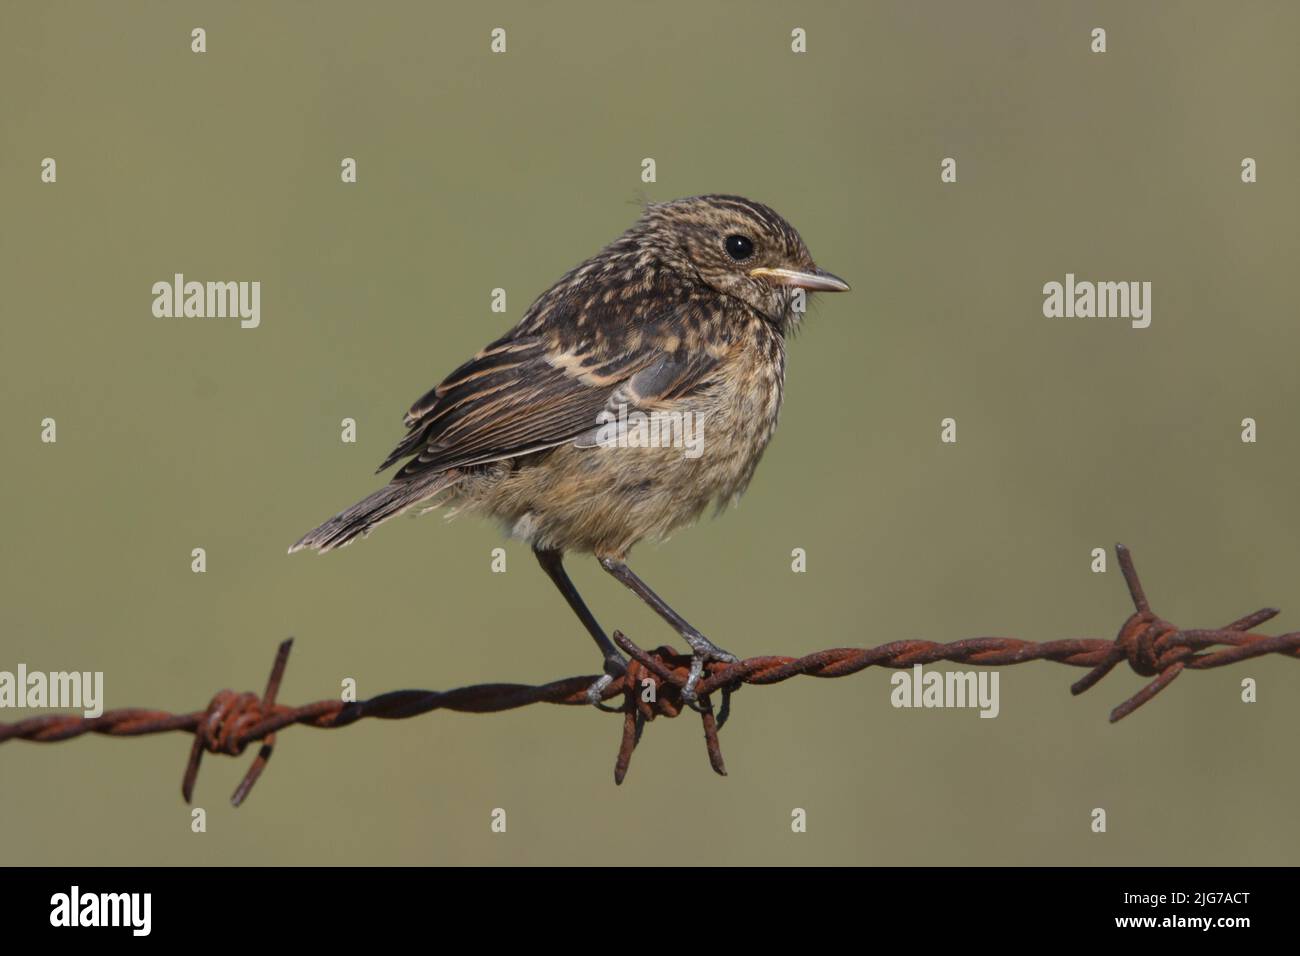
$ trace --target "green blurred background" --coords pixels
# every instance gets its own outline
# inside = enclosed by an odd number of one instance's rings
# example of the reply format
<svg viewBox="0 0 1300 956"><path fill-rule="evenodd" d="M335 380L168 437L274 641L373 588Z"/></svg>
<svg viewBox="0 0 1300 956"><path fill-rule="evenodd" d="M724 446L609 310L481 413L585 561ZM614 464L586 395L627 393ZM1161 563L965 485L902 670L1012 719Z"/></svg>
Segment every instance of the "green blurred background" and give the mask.
<svg viewBox="0 0 1300 956"><path fill-rule="evenodd" d="M379 485L370 472L399 437L407 404L520 315L536 294L631 223L638 200L732 191L772 204L800 229L819 263L851 281L853 293L819 301L792 349L783 423L741 508L634 553L632 565L709 636L745 656L913 638L1112 636L1129 609L1119 572L1089 573L1091 548L1131 545L1157 611L1186 626L1215 626L1264 604L1290 605L1279 626L1300 627L1296 265L1300 8L1292 3L499 3L489 4L19 3L0 8L0 172L5 546L0 554L0 668L104 670L108 705L197 710L221 687L260 691L279 639L298 637L280 699L293 704L330 696L351 676L362 694L497 681L540 682L596 669L590 643L523 546L508 543L508 574L490 573L498 529L476 521L400 520L340 554L286 556L299 534ZM1198 864L1297 863L1295 727L1300 716L1300 669L1274 657L1182 678L1155 702L1114 727L1106 714L1143 683L1125 667L1079 699L1067 690L1083 671L1043 663L1001 669L1001 715L892 709L888 671L742 691L722 740L731 776L710 773L695 719L651 724L621 789L611 782L620 719L561 707L284 731L266 776L238 812L227 801L250 759L207 758L196 791L209 831L196 836L178 790L189 737L8 744L0 751L0 860L6 863L433 863ZM150 286L177 271L195 280L261 280L263 325L152 318ZM1153 282L1153 324L1043 318L1041 286L1065 277ZM650 647L672 636L651 612L583 557L570 568L601 621ZM958 445L937 441L944 416L958 419ZM1088 52L1092 27L1107 28L1109 53ZM508 53L489 53L489 30L507 28ZM358 159L359 183L339 182L342 157ZM957 158L959 183L940 184L939 162ZM1091 834L1089 812L1107 808L1110 832ZM58 420L58 444L38 441L43 417ZM1258 444L1238 440L1244 416L1259 421ZM1259 680L1259 703L1239 702L1245 676ZM1244 156L1259 161L1259 183L1240 183ZM207 548L208 573L190 572L191 548ZM496 286L508 289L508 315L488 310ZM358 420L357 444L339 442L343 417ZM58 184L38 180L45 156L58 160ZM657 159L658 182L640 183L641 158ZM808 833L790 833L793 807L808 810ZM792 28L807 29L808 53L790 53ZM207 29L208 53L189 52L194 26ZM807 574L790 572L793 547L808 550ZM508 833L489 832L495 807L507 809Z"/></svg>

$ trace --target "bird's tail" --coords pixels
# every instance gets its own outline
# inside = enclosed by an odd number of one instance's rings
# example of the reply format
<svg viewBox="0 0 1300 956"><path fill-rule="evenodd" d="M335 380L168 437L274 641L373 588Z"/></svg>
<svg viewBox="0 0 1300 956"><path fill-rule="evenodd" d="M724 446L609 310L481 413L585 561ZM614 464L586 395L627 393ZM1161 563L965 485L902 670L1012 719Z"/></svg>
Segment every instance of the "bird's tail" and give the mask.
<svg viewBox="0 0 1300 956"><path fill-rule="evenodd" d="M443 472L391 483L353 505L306 534L289 549L289 553L310 549L323 553L345 545L357 537L367 535L374 527L447 489L459 476L454 472Z"/></svg>

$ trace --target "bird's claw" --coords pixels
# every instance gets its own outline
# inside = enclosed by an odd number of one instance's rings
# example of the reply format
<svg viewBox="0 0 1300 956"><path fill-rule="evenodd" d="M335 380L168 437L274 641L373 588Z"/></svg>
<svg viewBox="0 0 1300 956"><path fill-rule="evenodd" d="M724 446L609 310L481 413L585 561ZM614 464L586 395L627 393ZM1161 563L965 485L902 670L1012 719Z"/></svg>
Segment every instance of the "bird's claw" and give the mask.
<svg viewBox="0 0 1300 956"><path fill-rule="evenodd" d="M740 659L735 655L713 645L709 642L705 642L705 646L698 646L693 643L693 654L687 679L681 690L681 696L684 703L696 711L701 711L696 690L697 685L703 677L705 664L712 661L731 664L738 663Z"/></svg>
<svg viewBox="0 0 1300 956"><path fill-rule="evenodd" d="M614 680L626 674L626 662L621 656L607 658L605 664L605 673L588 687L586 694L587 702L603 711L616 713L621 712L620 708L611 707L603 702L604 692Z"/></svg>

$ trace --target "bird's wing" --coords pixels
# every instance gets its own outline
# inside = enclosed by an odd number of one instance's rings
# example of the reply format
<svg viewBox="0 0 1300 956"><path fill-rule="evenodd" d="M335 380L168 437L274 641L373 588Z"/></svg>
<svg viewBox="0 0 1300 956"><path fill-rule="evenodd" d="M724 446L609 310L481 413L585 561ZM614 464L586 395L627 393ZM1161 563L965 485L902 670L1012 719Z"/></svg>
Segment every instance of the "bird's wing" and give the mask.
<svg viewBox="0 0 1300 956"><path fill-rule="evenodd" d="M622 400L633 407L681 397L708 385L719 362L707 354L688 355L680 345L671 353L656 344L665 341L657 335L630 335L617 347L606 338L597 346L562 348L547 335L510 335L490 345L414 404L406 416L409 433L380 467L380 472L403 458L410 458L394 478L402 481L419 474L484 463L555 447L593 430L603 409Z"/></svg>

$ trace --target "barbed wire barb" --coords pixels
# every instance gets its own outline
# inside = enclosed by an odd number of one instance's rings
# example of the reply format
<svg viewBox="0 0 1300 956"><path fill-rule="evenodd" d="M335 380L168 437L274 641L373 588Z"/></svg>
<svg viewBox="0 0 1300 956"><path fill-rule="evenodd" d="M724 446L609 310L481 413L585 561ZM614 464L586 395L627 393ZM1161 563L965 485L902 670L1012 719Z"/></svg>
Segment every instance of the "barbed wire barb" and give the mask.
<svg viewBox="0 0 1300 956"><path fill-rule="evenodd" d="M709 764L717 774L727 775L718 735L730 716L733 693L744 685L770 685L801 676L837 679L874 666L901 668L944 661L996 668L1041 660L1090 669L1070 687L1073 695L1084 693L1125 660L1136 674L1154 679L1110 712L1110 722L1119 721L1153 698L1186 671L1211 669L1270 654L1300 658L1300 631L1273 636L1253 632L1281 612L1265 607L1219 628L1181 630L1152 611L1128 548L1116 545L1117 559L1135 608L1114 639L1074 639L1034 642L1004 637L971 638L944 644L921 640L896 641L871 648L832 648L801 657L764 656L732 663L710 662L696 690ZM94 718L63 713L0 724L0 744L16 739L48 744L90 734L130 737L184 730L194 736L182 781L182 796L190 803L204 752L238 757L251 742L262 745L231 799L234 806L242 804L268 764L278 731L294 724L336 730L362 719L406 719L437 710L477 713L499 712L540 703L587 707L587 689L598 675L579 675L542 685L482 684L447 690L398 690L361 701L321 700L294 708L277 703L293 638L280 643L263 695L220 690L204 710L180 714L137 708L113 710ZM629 656L627 671L604 690L602 701L622 696L623 725L614 771L615 783L623 783L646 724L658 717L674 718L688 708L681 696L692 659L667 645L647 652L617 630L612 638ZM717 692L722 704L715 714L711 698Z"/></svg>

